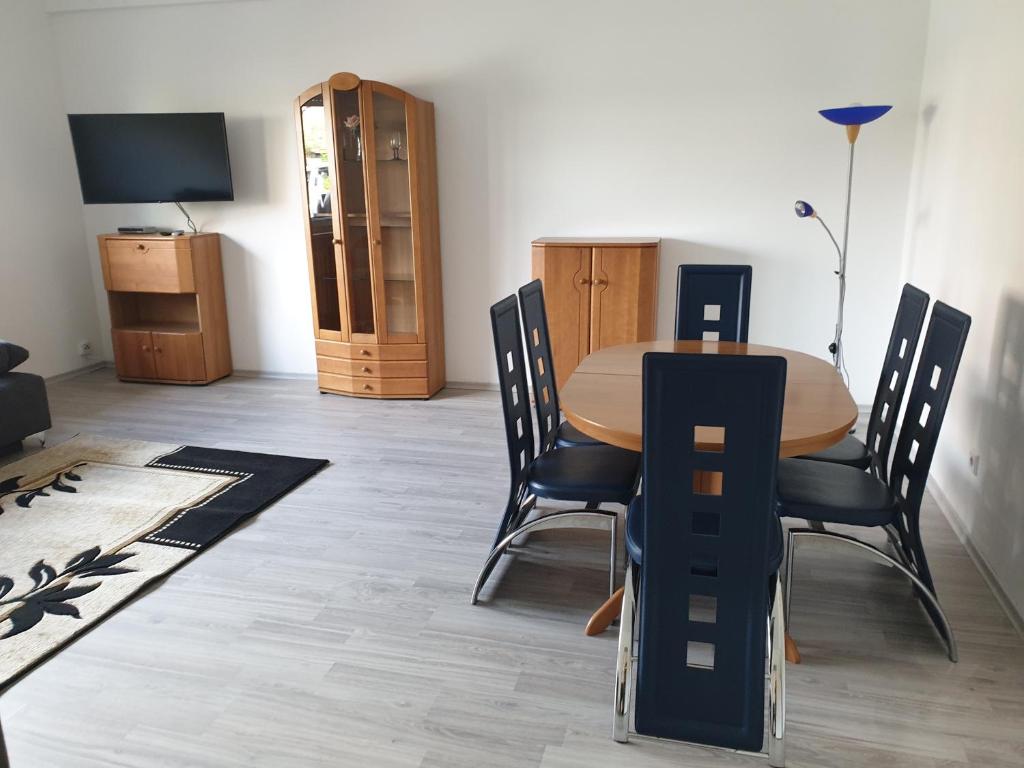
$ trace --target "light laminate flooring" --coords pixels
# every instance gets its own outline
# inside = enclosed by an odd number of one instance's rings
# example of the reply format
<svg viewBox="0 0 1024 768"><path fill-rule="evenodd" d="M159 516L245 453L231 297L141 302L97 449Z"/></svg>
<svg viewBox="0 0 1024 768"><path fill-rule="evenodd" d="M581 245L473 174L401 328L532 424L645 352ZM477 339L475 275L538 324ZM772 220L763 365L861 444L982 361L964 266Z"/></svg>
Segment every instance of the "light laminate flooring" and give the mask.
<svg viewBox="0 0 1024 768"><path fill-rule="evenodd" d="M469 606L470 589L494 535L509 481L497 393L448 390L429 402L371 401L318 394L312 382L233 377L204 389L119 383L108 369L50 385L55 442L77 432L331 459L332 465L26 677L0 698L0 712L14 768L52 768L296 766L588 768L595 766L764 766L759 758L660 742L612 743L610 724L615 631L587 639L582 627L606 593L606 533L575 531L539 533L496 570L478 606ZM888 568L803 548L795 580L792 628L805 662L788 668L789 766L1015 767L1024 765L1024 646L939 511L928 501L924 531L940 596L960 639L961 663L952 665L907 584Z"/></svg>

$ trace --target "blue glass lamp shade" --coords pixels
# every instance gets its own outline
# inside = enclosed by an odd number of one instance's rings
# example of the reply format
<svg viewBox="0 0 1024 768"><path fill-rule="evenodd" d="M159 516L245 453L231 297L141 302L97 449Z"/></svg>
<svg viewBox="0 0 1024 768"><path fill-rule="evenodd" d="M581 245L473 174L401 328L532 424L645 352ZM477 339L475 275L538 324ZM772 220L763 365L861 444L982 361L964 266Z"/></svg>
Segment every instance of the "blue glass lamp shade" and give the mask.
<svg viewBox="0 0 1024 768"><path fill-rule="evenodd" d="M845 107L819 110L819 114L834 123L845 126L862 125L873 121L881 117L891 110L892 105L858 106Z"/></svg>
<svg viewBox="0 0 1024 768"><path fill-rule="evenodd" d="M797 200L794 206L795 212L798 217L803 218L814 215L815 212L811 204L805 201Z"/></svg>

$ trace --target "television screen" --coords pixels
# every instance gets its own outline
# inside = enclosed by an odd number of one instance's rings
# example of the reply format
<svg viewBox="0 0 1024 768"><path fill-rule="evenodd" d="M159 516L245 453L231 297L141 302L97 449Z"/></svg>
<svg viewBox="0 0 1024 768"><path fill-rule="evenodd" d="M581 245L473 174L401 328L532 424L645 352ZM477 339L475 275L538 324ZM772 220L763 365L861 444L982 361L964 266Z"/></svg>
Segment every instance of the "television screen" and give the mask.
<svg viewBox="0 0 1024 768"><path fill-rule="evenodd" d="M224 113L154 113L150 114L80 114L68 116L83 198L85 204L217 201L233 200L233 193L224 118Z"/></svg>

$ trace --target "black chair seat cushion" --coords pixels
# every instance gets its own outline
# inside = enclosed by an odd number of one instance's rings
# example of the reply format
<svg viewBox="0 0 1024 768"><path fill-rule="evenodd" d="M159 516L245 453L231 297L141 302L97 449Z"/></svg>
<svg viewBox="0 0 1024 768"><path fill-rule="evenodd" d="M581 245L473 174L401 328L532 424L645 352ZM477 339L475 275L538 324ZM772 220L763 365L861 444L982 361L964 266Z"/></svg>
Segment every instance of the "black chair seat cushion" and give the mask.
<svg viewBox="0 0 1024 768"><path fill-rule="evenodd" d="M643 525L642 496L638 496L628 505L626 520L626 547L628 555L635 564L640 565L642 561ZM784 556L784 541L781 523L776 519L774 524L770 524L768 546L768 575L774 574L779 570ZM714 575L714 565L710 560L706 567L706 575ZM701 565L698 561L694 566L697 570L701 570Z"/></svg>
<svg viewBox="0 0 1024 768"><path fill-rule="evenodd" d="M780 515L817 521L864 526L882 526L895 521L898 507L895 499L886 484L869 474L857 468L804 459L793 458L781 460L778 467L778 494Z"/></svg>
<svg viewBox="0 0 1024 768"><path fill-rule="evenodd" d="M573 447L585 445L604 445L604 443L587 435L566 421L564 421L558 426L554 443L559 447Z"/></svg>
<svg viewBox="0 0 1024 768"><path fill-rule="evenodd" d="M798 457L802 459L839 464L854 467L863 471L868 469L871 464L871 457L865 444L851 435L846 435L840 442L835 445L818 452Z"/></svg>
<svg viewBox="0 0 1024 768"><path fill-rule="evenodd" d="M639 454L612 446L596 445L547 451L535 459L529 470L528 483L531 492L541 498L556 500L628 504L634 490L639 469Z"/></svg>

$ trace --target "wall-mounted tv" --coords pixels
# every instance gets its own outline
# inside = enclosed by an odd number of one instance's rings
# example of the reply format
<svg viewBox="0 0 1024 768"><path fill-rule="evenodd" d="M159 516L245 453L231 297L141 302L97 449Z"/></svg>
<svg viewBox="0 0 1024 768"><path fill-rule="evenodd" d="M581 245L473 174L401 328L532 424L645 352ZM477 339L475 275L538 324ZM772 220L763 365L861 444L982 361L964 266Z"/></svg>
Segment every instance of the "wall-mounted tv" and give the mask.
<svg viewBox="0 0 1024 768"><path fill-rule="evenodd" d="M224 113L151 113L147 114L68 114L84 204L219 201L234 200L224 118Z"/></svg>

